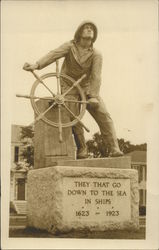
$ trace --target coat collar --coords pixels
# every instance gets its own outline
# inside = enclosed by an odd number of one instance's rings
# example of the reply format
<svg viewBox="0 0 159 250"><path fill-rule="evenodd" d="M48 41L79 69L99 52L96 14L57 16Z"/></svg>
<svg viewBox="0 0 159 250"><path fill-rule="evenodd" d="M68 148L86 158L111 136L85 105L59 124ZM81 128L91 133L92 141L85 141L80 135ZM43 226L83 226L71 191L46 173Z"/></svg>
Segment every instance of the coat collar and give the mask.
<svg viewBox="0 0 159 250"><path fill-rule="evenodd" d="M81 62L78 50L78 46L77 42L74 41L73 43L73 47L72 45L71 50L73 54L75 59L80 66L83 67L83 63L87 61L89 57L90 58L93 54L94 50L93 48L93 45L87 49L86 49L88 52L86 56L85 55L85 59L84 62Z"/></svg>

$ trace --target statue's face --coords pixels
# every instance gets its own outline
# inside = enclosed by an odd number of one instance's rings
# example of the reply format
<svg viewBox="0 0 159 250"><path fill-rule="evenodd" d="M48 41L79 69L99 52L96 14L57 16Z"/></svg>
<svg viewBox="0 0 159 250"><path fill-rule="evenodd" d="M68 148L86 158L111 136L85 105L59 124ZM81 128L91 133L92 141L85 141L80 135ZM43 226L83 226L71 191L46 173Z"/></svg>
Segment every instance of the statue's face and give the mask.
<svg viewBox="0 0 159 250"><path fill-rule="evenodd" d="M81 35L82 38L89 38L93 39L94 35L94 29L92 25L90 24L85 24L82 30Z"/></svg>

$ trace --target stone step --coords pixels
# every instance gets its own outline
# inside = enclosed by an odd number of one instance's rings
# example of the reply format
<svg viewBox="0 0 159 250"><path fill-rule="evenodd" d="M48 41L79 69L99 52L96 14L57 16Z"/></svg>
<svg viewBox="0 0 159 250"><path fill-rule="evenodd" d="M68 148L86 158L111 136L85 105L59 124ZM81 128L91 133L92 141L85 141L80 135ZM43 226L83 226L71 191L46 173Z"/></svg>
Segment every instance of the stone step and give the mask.
<svg viewBox="0 0 159 250"><path fill-rule="evenodd" d="M146 224L146 217L145 216L143 217L139 217L139 220L140 226L145 226Z"/></svg>
<svg viewBox="0 0 159 250"><path fill-rule="evenodd" d="M16 216L17 217L14 216L12 217L10 217L10 226L21 226L26 225L26 219L27 221L26 217L21 218Z"/></svg>
<svg viewBox="0 0 159 250"><path fill-rule="evenodd" d="M17 214L26 214L27 210L27 201L13 201Z"/></svg>

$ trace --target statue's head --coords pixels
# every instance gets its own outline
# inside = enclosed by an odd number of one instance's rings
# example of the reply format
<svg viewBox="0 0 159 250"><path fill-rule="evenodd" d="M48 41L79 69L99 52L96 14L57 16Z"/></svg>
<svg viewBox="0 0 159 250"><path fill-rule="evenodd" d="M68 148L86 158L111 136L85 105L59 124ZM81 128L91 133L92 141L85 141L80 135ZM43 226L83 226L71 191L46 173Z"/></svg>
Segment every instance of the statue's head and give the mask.
<svg viewBox="0 0 159 250"><path fill-rule="evenodd" d="M96 26L93 22L89 21L84 21L84 23L83 21L77 29L75 33L74 38L77 41L81 40L79 39L82 38L88 38L92 39L92 43L94 43L97 38L97 35L98 31Z"/></svg>

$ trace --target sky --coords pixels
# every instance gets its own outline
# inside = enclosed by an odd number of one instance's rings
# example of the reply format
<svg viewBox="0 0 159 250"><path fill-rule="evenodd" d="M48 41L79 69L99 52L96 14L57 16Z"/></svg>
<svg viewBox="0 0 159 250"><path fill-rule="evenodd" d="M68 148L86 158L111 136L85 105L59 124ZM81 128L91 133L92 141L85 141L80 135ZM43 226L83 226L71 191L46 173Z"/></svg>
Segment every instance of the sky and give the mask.
<svg viewBox="0 0 159 250"><path fill-rule="evenodd" d="M159 88L158 84L157 43L157 14L156 1L123 1L111 1L106 1L2 1L2 42L1 46L2 52L2 90L1 94L2 104L2 117L10 124L28 125L33 121L34 117L33 110L28 99L17 98L15 94L29 94L31 87L35 80L32 74L22 69L24 63L27 62L33 63L51 50L56 48L63 43L72 39L76 29L83 20L91 20L96 23L98 30L98 37L94 47L101 51L103 56L102 83L100 94L104 101L108 111L111 115L116 129L117 137L122 138L136 144L148 142L151 136L152 124L158 98ZM85 134L86 139L91 138L93 134L99 130L97 125L91 116L86 111L83 121L86 126L90 128L91 132ZM36 72L40 75L55 71L55 66L52 64L46 68Z"/></svg>

